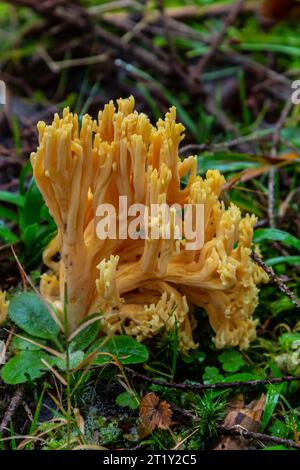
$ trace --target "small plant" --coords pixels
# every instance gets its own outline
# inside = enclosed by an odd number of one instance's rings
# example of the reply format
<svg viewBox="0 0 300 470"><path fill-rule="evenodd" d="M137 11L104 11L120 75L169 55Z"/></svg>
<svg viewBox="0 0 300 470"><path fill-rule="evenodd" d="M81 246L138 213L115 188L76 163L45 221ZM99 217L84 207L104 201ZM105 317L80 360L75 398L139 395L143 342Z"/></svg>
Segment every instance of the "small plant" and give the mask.
<svg viewBox="0 0 300 470"><path fill-rule="evenodd" d="M104 445L113 444L117 442L120 438L122 434L122 432L115 421L112 421L107 423L107 419L99 417L96 421L96 423L99 429L99 437L100 443Z"/></svg>
<svg viewBox="0 0 300 470"><path fill-rule="evenodd" d="M20 189L19 193L11 193L4 191L0 191L0 201L6 205L0 205L0 219L3 219L0 228L0 241L10 244L21 242L22 248L20 258L26 269L33 269L41 261L43 252L46 247L55 234L57 229L47 207L44 202L41 194L35 183L34 179L32 179L26 192L23 179L20 176ZM11 222L17 225L19 233L16 235L10 228ZM14 209L8 209L6 204L10 204Z"/></svg>
<svg viewBox="0 0 300 470"><path fill-rule="evenodd" d="M218 426L225 416L225 409L227 402L226 396L224 392L216 396L210 391L205 393L203 397L198 399L195 409L197 416L199 420L199 432L201 436L206 438L210 438L216 435L218 430Z"/></svg>
<svg viewBox="0 0 300 470"><path fill-rule="evenodd" d="M52 308L33 292L16 293L10 301L8 315L9 319L20 328L21 332L16 334L12 341L10 351L13 355L2 369L2 379L9 384L16 384L36 380L50 370L64 372L68 370L75 371L90 365L102 366L115 360L122 364L134 364L144 362L149 358L147 348L130 337L124 336L117 336L98 338L102 314L90 315L68 339L66 344L64 331L59 319Z"/></svg>

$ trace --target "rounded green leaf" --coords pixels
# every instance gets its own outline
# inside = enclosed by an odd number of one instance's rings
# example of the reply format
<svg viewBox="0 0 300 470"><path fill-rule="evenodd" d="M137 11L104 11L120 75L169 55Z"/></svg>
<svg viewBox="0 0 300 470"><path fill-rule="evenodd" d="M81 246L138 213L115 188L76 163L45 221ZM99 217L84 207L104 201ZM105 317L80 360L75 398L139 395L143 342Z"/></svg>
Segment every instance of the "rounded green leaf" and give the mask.
<svg viewBox="0 0 300 470"><path fill-rule="evenodd" d="M131 337L123 335L119 336L115 335L102 347L100 346L104 339L97 340L89 351L94 351L98 348L99 352L103 353L103 352L111 354L117 357L120 362L124 365L135 364L144 362L148 360L149 354L146 346L138 342ZM102 365L112 360L109 355L98 355L94 362L94 363L98 365Z"/></svg>
<svg viewBox="0 0 300 470"><path fill-rule="evenodd" d="M137 399L131 394L129 392L125 391L117 396L116 401L117 404L122 407L127 407L133 410L137 409L139 407L139 403Z"/></svg>
<svg viewBox="0 0 300 470"><path fill-rule="evenodd" d="M37 338L27 335L24 334L23 338L15 336L12 340L10 348L10 350L14 352L25 351L36 351L41 350L41 346L37 346L39 345L35 344ZM38 343L42 344L46 344L44 340L38 339ZM32 341L27 341L30 340Z"/></svg>
<svg viewBox="0 0 300 470"><path fill-rule="evenodd" d="M95 340L98 335L100 327L100 319L93 322L94 323L87 324L89 320L93 319L93 315L88 317L85 321L86 326L83 324L81 325L82 329L73 339L70 343L70 351L84 350ZM96 314L95 316L99 317L99 314Z"/></svg>
<svg viewBox="0 0 300 470"><path fill-rule="evenodd" d="M205 369L203 376L203 382L206 384L212 384L216 383L221 382L224 380L224 376L219 372L219 370L215 367L206 366Z"/></svg>
<svg viewBox="0 0 300 470"><path fill-rule="evenodd" d="M8 314L10 319L20 328L30 335L40 338L47 339L53 339L57 337L60 331L58 325L51 316L45 304L37 295L32 292L24 292L22 293L17 293L10 301Z"/></svg>
<svg viewBox="0 0 300 470"><path fill-rule="evenodd" d="M40 351L22 351L6 363L2 370L2 378L5 383L12 385L14 385L27 382L29 380L33 381L46 373L48 369L46 365L42 361L43 357L48 363L51 363L53 358L44 353Z"/></svg>
<svg viewBox="0 0 300 470"><path fill-rule="evenodd" d="M69 370L75 369L83 360L85 355L83 351L74 351L76 352L71 352L69 355ZM54 360L55 364L59 369L64 371L67 370L67 358L65 353L62 358L55 358Z"/></svg>
<svg viewBox="0 0 300 470"><path fill-rule="evenodd" d="M221 355L219 355L218 359L222 364L224 371L229 372L235 372L245 365L245 362L242 356L239 352L232 349L228 349L228 350L223 351Z"/></svg>

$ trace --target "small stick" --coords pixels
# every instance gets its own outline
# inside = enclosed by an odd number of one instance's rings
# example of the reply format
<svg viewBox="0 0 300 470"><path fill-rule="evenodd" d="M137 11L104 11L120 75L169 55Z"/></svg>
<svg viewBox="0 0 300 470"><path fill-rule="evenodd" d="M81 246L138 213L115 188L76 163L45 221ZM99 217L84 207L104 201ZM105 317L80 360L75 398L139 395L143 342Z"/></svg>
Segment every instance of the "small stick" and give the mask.
<svg viewBox="0 0 300 470"><path fill-rule="evenodd" d="M261 267L268 275L270 279L291 301L296 307L300 309L300 301L296 296L286 285L276 274L271 267L267 266L259 257L254 251L252 251L251 256L255 263Z"/></svg>
<svg viewBox="0 0 300 470"><path fill-rule="evenodd" d="M100 63L106 62L109 57L106 52L93 56L71 59L67 59L60 61L54 61L47 51L47 50L40 46L38 46L37 51L40 56L45 62L50 70L55 74L60 72L65 69L90 65L94 65Z"/></svg>
<svg viewBox="0 0 300 470"><path fill-rule="evenodd" d="M200 60L196 65L192 73L194 80L200 77L211 59L212 59L217 50L224 40L228 29L234 22L239 14L242 10L245 2L245 0L240 0L235 3L229 13L224 22L224 24L220 32L213 41L209 50L207 54L203 56Z"/></svg>
<svg viewBox="0 0 300 470"><path fill-rule="evenodd" d="M246 429L238 425L229 428L224 426L217 427L222 433L231 435L236 436L241 436L247 439L253 439L259 441L263 443L272 443L276 445L280 445L291 448L300 449L300 444L292 440L276 437L271 436L266 434L253 432Z"/></svg>
<svg viewBox="0 0 300 470"><path fill-rule="evenodd" d="M180 414L184 417L190 420L196 421L197 419L197 417L188 411L182 408L181 408L174 404L169 402L170 405L172 410Z"/></svg>
<svg viewBox="0 0 300 470"><path fill-rule="evenodd" d="M209 390L223 389L230 388L237 388L243 386L256 386L272 384L277 384L285 382L300 381L300 376L287 376L279 378L262 379L245 381L231 382L221 382L213 384L191 383L183 383L165 382L162 380L157 379L153 379L130 368L124 366L124 369L134 377L136 377L144 381L154 384L176 389L185 390L192 390L196 391Z"/></svg>
<svg viewBox="0 0 300 470"><path fill-rule="evenodd" d="M1 423L0 426L0 433L4 433L3 432L7 427L10 421L12 420L13 416L22 400L23 395L24 391L24 386L21 386L17 388L17 389L11 400L9 405L5 413Z"/></svg>
<svg viewBox="0 0 300 470"><path fill-rule="evenodd" d="M239 137L227 142L223 142L214 144L190 144L185 146L180 149L180 153L184 153L186 152L195 150L202 151L206 150L213 151L230 148L236 146L242 145L246 143L253 142L258 142L263 141L268 139L270 135L273 131L268 129L266 130L260 130L246 136Z"/></svg>

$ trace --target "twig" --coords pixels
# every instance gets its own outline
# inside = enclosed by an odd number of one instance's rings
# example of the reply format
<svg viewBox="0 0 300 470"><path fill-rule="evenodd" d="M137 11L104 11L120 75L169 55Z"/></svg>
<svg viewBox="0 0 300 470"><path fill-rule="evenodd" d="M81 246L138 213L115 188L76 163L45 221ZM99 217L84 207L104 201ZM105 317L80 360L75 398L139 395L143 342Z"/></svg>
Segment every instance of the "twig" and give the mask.
<svg viewBox="0 0 300 470"><path fill-rule="evenodd" d="M129 44L122 42L119 38L109 31L103 28L98 25L96 25L95 29L96 35L109 44L115 48L121 50L123 53L133 55L136 59L140 61L147 66L152 68L158 72L159 74L168 76L170 73L170 69L169 65L160 60L156 57L150 52L145 49L134 44Z"/></svg>
<svg viewBox="0 0 300 470"><path fill-rule="evenodd" d="M259 441L263 443L272 443L276 445L280 445L291 448L300 449L300 444L292 440L276 437L271 436L266 434L249 431L246 429L238 425L229 428L224 426L218 426L219 430L223 433L235 436L241 436L247 439L251 439Z"/></svg>
<svg viewBox="0 0 300 470"><path fill-rule="evenodd" d="M280 133L285 124L286 121L294 105L291 99L289 99L283 109L274 130L273 143L274 147L276 147L278 144L280 140ZM274 150L275 152L276 148L274 148L273 152Z"/></svg>
<svg viewBox="0 0 300 470"><path fill-rule="evenodd" d="M185 146L180 149L180 152L183 153L190 151L196 150L200 151L209 150L213 151L230 148L236 146L243 145L244 143L255 142L259 142L268 139L269 135L273 133L273 130L266 129L266 130L257 131L252 134L245 136L239 137L228 142L223 142L215 144L190 144Z"/></svg>
<svg viewBox="0 0 300 470"><path fill-rule="evenodd" d="M179 407L173 403L169 402L170 405L172 410L180 414L184 417L190 420L196 421L197 420L197 416L180 407Z"/></svg>
<svg viewBox="0 0 300 470"><path fill-rule="evenodd" d="M272 384L277 384L285 382L300 381L300 376L287 376L279 378L262 379L245 381L231 382L221 382L213 384L191 383L182 383L166 382L162 380L156 379L151 378L132 369L127 367L123 368L134 377L138 378L142 381L150 382L150 383L171 388L183 390L191 390L195 391L210 390L222 389L231 388L237 388L243 386L258 386Z"/></svg>
<svg viewBox="0 0 300 470"><path fill-rule="evenodd" d="M15 326L13 326L11 330L10 329L5 345L7 351L11 343L13 337L15 333Z"/></svg>
<svg viewBox="0 0 300 470"><path fill-rule="evenodd" d="M195 80L199 78L208 64L215 54L217 50L224 40L228 29L234 22L239 14L242 10L245 2L245 0L240 0L234 4L228 15L225 20L222 28L219 34L215 37L207 54L203 56L200 60L195 66L192 72L192 76Z"/></svg>
<svg viewBox="0 0 300 470"><path fill-rule="evenodd" d="M31 423L33 420L33 415L31 411L29 406L28 405L25 400L22 400L22 404L26 412L28 418Z"/></svg>
<svg viewBox="0 0 300 470"><path fill-rule="evenodd" d="M272 80L272 81L284 84L287 88L290 93L291 86L291 82L285 75L274 70L264 64L257 62L252 58L245 55L241 54L233 49L226 53L226 57L232 62L238 64L243 65L251 69L258 74L264 75Z"/></svg>
<svg viewBox="0 0 300 470"><path fill-rule="evenodd" d="M291 82L289 78L282 73L277 72L264 64L257 62L252 58L241 54L232 48L229 48L220 52L216 52L215 57L223 61L225 54L226 60L236 65L242 65L254 71L256 75L263 76L270 79L273 82L279 83L286 86L287 96L290 96ZM190 39L202 42L207 45L210 45L209 41L205 35L196 30L184 23L180 22L168 15L168 24L169 28L176 37L181 37L184 39ZM161 29L157 26L153 24L146 26L150 33L155 34L162 34Z"/></svg>
<svg viewBox="0 0 300 470"><path fill-rule="evenodd" d="M1 422L0 427L0 433L4 433L3 432L7 427L10 421L12 420L13 416L22 400L24 391L24 386L19 386L13 396Z"/></svg>
<svg viewBox="0 0 300 470"><path fill-rule="evenodd" d="M291 301L296 307L300 309L300 301L296 296L285 284L276 274L271 267L267 266L259 257L254 251L252 251L251 256L255 263L261 267L268 275L270 279Z"/></svg>
<svg viewBox="0 0 300 470"><path fill-rule="evenodd" d="M93 6L88 8L87 11L90 16L94 16L94 15L102 17L103 13L110 12L123 8L126 9L130 8L139 9L140 7L139 3L132 0L117 0L113 1L107 2L106 3L98 5Z"/></svg>
<svg viewBox="0 0 300 470"><path fill-rule="evenodd" d="M68 59L60 61L54 61L47 51L42 47L37 47L37 51L40 56L45 62L49 68L53 73L60 73L64 69L68 69L68 68L85 66L89 65L93 65L106 62L110 56L106 52L93 56L86 57L80 58Z"/></svg>
<svg viewBox="0 0 300 470"><path fill-rule="evenodd" d="M280 135L280 142L290 150L296 155L300 157L300 152L299 148L298 148L287 140L283 138Z"/></svg>
<svg viewBox="0 0 300 470"><path fill-rule="evenodd" d="M89 21L90 19L84 7L80 5L78 1L68 2L65 0L57 0L41 1L37 2L36 0L12 0L8 3L18 6L25 6L33 9L37 13L45 17L55 18L56 22L58 20L63 20L66 24L75 26L83 30L91 27L92 23Z"/></svg>
<svg viewBox="0 0 300 470"><path fill-rule="evenodd" d="M227 3L217 4L219 3L202 6L194 5L188 5L176 7L166 7L166 14L169 18L179 20L185 20L202 17L209 16L217 16L227 14L231 6L231 5ZM258 8L257 4L257 0L249 0L245 2L243 8L243 12L254 13ZM121 21L127 19L130 13L126 12L113 12L109 15L117 17ZM88 12L92 15L97 15L102 17L102 11L98 12L97 9L99 7L89 7ZM159 16L159 12L155 10L151 14L151 16L149 20L151 23L156 21Z"/></svg>

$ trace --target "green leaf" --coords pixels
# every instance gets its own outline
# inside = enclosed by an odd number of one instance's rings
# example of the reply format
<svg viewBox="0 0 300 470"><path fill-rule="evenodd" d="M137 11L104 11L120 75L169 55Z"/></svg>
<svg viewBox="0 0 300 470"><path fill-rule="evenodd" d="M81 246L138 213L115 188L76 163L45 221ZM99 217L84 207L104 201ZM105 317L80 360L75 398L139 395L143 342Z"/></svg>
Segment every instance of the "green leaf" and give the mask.
<svg viewBox="0 0 300 470"><path fill-rule="evenodd" d="M19 224L21 236L20 237L24 245L24 249L22 253L22 260L28 269L32 269L32 267L40 261L43 251L55 234L56 226L45 204L42 196L33 178L24 197L25 202L23 208L20 209Z"/></svg>
<svg viewBox="0 0 300 470"><path fill-rule="evenodd" d="M76 368L83 360L85 355L83 351L74 351L76 352L71 352L69 355L69 369L71 370ZM65 353L62 358L58 358L58 357L54 359L55 364L59 369L64 371L67 370L67 358Z"/></svg>
<svg viewBox="0 0 300 470"><path fill-rule="evenodd" d="M201 363L205 360L206 355L205 352L197 350L193 350L191 354L193 358L196 362Z"/></svg>
<svg viewBox="0 0 300 470"><path fill-rule="evenodd" d="M279 256L281 257L277 257L269 259L265 262L270 266L273 266L279 264L286 264L294 266L299 266L300 264L300 256Z"/></svg>
<svg viewBox="0 0 300 470"><path fill-rule="evenodd" d="M127 407L133 410L137 409L139 407L139 403L137 399L131 394L128 392L126 391L118 395L117 399L116 397L116 402L119 406L123 407Z"/></svg>
<svg viewBox="0 0 300 470"><path fill-rule="evenodd" d="M104 346L99 349L99 352L104 352L112 354L116 356L120 362L124 365L142 363L148 360L149 354L146 346L138 342L131 337L127 336L119 336L115 335L109 340L107 342ZM111 356L100 355L95 359L94 363L98 365L103 365L111 361ZM103 339L99 339L101 340L96 341L90 350L93 351L99 347L103 341Z"/></svg>
<svg viewBox="0 0 300 470"><path fill-rule="evenodd" d="M292 333L285 333L280 336L279 341L280 346L286 351L290 351L289 350L293 345L294 342L300 343L300 332L296 332Z"/></svg>
<svg viewBox="0 0 300 470"><path fill-rule="evenodd" d="M263 414L261 422L261 428L262 432L265 429L269 422L277 405L280 395L279 391L276 387L271 385L267 387L267 389L266 400Z"/></svg>
<svg viewBox="0 0 300 470"><path fill-rule="evenodd" d="M238 373L225 377L227 378L224 378L223 382L243 382L253 380L259 380L264 378L256 374L250 373Z"/></svg>
<svg viewBox="0 0 300 470"><path fill-rule="evenodd" d="M288 438L291 430L291 427L285 422L278 419L275 419L272 424L268 429L272 436L283 438Z"/></svg>
<svg viewBox="0 0 300 470"><path fill-rule="evenodd" d="M183 354L181 357L181 360L186 364L191 364L193 363L193 359L192 356L191 356L187 354Z"/></svg>
<svg viewBox="0 0 300 470"><path fill-rule="evenodd" d="M24 196L14 193L12 193L8 191L0 191L0 201L7 202L15 205L19 207L23 207L24 206L25 200Z"/></svg>
<svg viewBox="0 0 300 470"><path fill-rule="evenodd" d="M281 296L276 300L270 303L270 307L269 309L272 314L274 317L281 313L282 312L286 312L290 310L294 309L294 305L291 301L290 299L285 296Z"/></svg>
<svg viewBox="0 0 300 470"><path fill-rule="evenodd" d="M95 340L98 335L100 327L100 319L92 323L85 326L74 338L70 343L69 348L70 346L70 351L84 350ZM99 314L89 316L85 321L85 324L89 321L94 317L99 317Z"/></svg>
<svg viewBox="0 0 300 470"><path fill-rule="evenodd" d="M291 247L293 247L300 251L300 240L294 236L282 230L278 229L268 228L263 229L257 229L254 233L254 243L260 243L264 241L279 241L285 245Z"/></svg>
<svg viewBox="0 0 300 470"><path fill-rule="evenodd" d="M28 159L21 171L19 177L19 190L21 195L24 195L26 191L25 190L25 184L26 176L30 173L32 172L32 168L30 159Z"/></svg>
<svg viewBox="0 0 300 470"><path fill-rule="evenodd" d="M243 192L239 190L231 190L230 195L230 200L237 205L244 211L246 211L252 213L256 215L260 218L262 217L262 212L257 203L253 198L253 197L246 193L247 194L240 194Z"/></svg>
<svg viewBox="0 0 300 470"><path fill-rule="evenodd" d="M212 384L216 383L221 382L224 380L224 376L218 372L220 371L215 367L211 367L207 366L206 368L205 366L205 371L202 378L203 378L203 382L206 384Z"/></svg>
<svg viewBox="0 0 300 470"><path fill-rule="evenodd" d="M185 354L181 356L182 361L186 363L186 364L190 364L194 362L192 361L196 361L198 363L202 363L205 359L206 356L204 352L199 350L194 350L189 353L191 354Z"/></svg>
<svg viewBox="0 0 300 470"><path fill-rule="evenodd" d="M18 214L15 212L10 210L5 207L0 206L0 219L4 219L9 221L17 223L18 221Z"/></svg>
<svg viewBox="0 0 300 470"><path fill-rule="evenodd" d="M9 244L14 244L18 239L18 238L11 230L4 226L0 226L0 240L1 240L5 241L3 242Z"/></svg>
<svg viewBox="0 0 300 470"><path fill-rule="evenodd" d="M297 449L293 449L280 445L274 445L276 446L271 446L265 447L260 450L265 451L274 451L279 450L277 451L288 450L295 450Z"/></svg>
<svg viewBox="0 0 300 470"><path fill-rule="evenodd" d="M227 162L224 158L221 159L217 157L213 159L212 157L207 161L205 156L200 156L202 157L198 157L198 172L201 173L205 172L210 169L217 169L223 173L230 173L239 172L246 169L251 168L259 168L259 163L251 161L229 161L230 155Z"/></svg>
<svg viewBox="0 0 300 470"><path fill-rule="evenodd" d="M40 218L41 209L44 204L44 202L41 194L33 178L30 183L29 187L25 195L25 200L23 208L21 212L20 219L20 226L22 231L28 226L39 222Z"/></svg>
<svg viewBox="0 0 300 470"><path fill-rule="evenodd" d="M242 356L239 352L232 349L228 349L228 350L223 351L221 355L219 355L218 359L222 364L223 369L227 372L235 372L245 365L245 362Z"/></svg>
<svg viewBox="0 0 300 470"><path fill-rule="evenodd" d="M42 256L42 253L49 242L53 239L56 229L51 226L46 225L42 226L36 223L26 227L22 234L22 239L25 249L23 254L27 268L29 269L37 263L38 263Z"/></svg>
<svg viewBox="0 0 300 470"><path fill-rule="evenodd" d="M57 324L51 316L45 304L37 295L32 292L21 292L23 293L18 293L10 300L8 316L18 326L28 334L39 338L48 339L55 339L58 335L60 330Z"/></svg>
<svg viewBox="0 0 300 470"><path fill-rule="evenodd" d="M14 385L27 382L29 380L33 381L46 373L48 369L47 366L42 363L42 359L44 359L51 364L53 358L45 353L40 351L22 351L15 356L6 363L2 370L2 378L5 383L9 384Z"/></svg>
<svg viewBox="0 0 300 470"><path fill-rule="evenodd" d="M33 341L37 341L37 338L27 335L23 334L24 338L22 338L15 336L12 341L11 343L10 350L14 352L23 351L37 351L41 349L41 347L31 342L26 340L25 338L27 338ZM39 338L38 343L43 344L46 342L40 339Z"/></svg>
<svg viewBox="0 0 300 470"><path fill-rule="evenodd" d="M38 223L35 223L22 228L22 234L23 235L21 235L23 243L24 243L27 249L33 247L35 239L38 233L40 228Z"/></svg>

